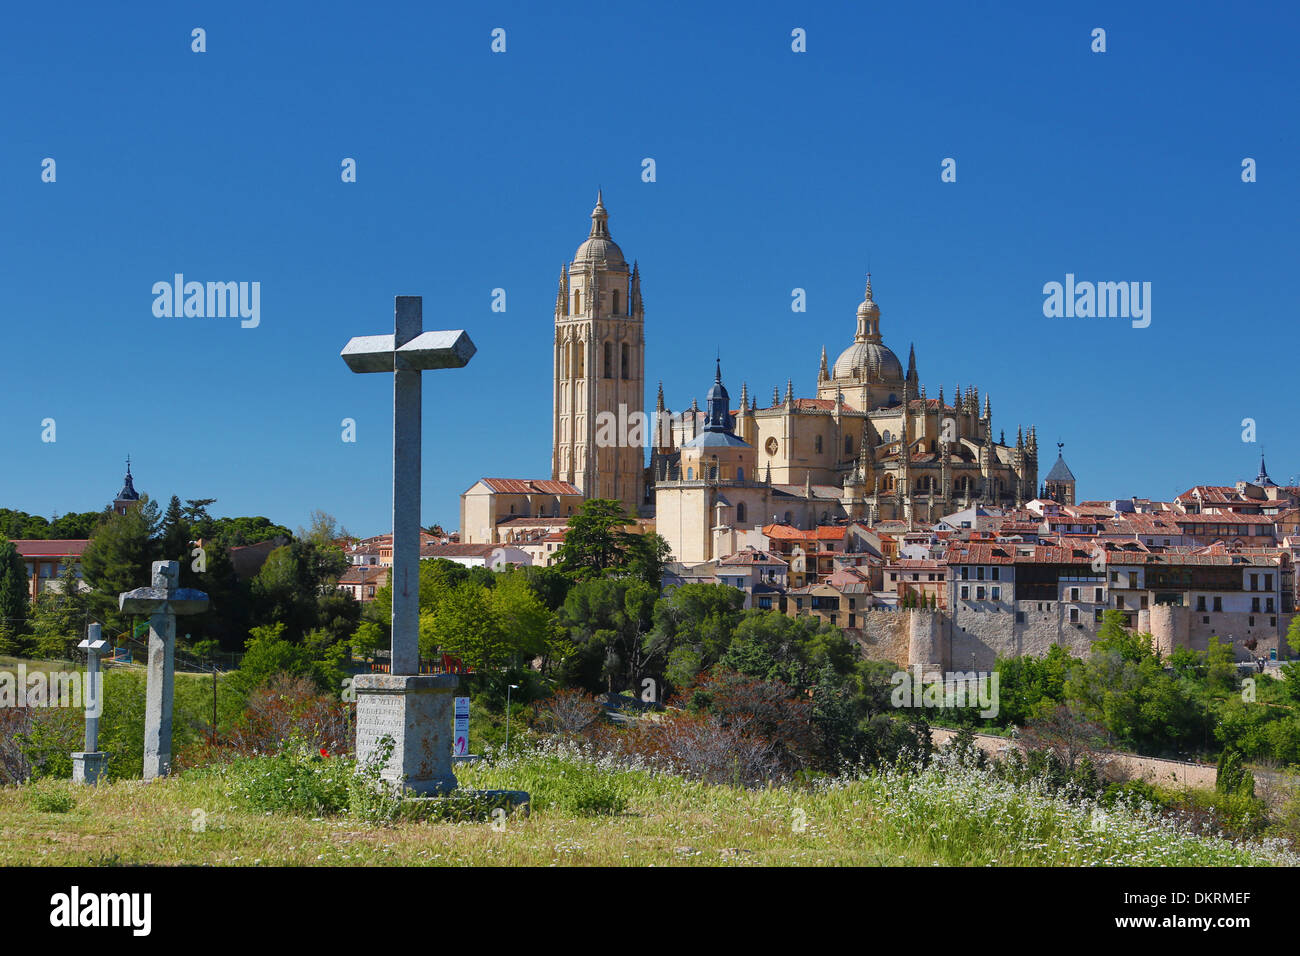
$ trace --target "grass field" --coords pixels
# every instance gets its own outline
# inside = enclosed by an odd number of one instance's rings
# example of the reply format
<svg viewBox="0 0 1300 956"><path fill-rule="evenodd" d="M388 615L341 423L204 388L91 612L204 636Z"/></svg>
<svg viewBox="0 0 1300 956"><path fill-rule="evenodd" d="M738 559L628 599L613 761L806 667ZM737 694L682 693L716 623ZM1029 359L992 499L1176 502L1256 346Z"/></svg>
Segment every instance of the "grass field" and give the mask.
<svg viewBox="0 0 1300 956"><path fill-rule="evenodd" d="M364 825L344 815L320 819L258 812L243 803L236 769L226 765L194 770L150 784L124 780L93 789L61 781L0 789L0 864L433 865L974 865L1295 865L1298 859L1270 843L1239 845L1182 831L1140 810L1105 811L997 781L977 771L958 768L879 774L817 787L747 790L687 780L672 774L614 767L570 751L530 752L491 764L457 767L462 787L524 789L533 795L532 814L511 816L499 829L487 822L451 824L409 821L386 827ZM593 807L626 807L617 813L593 813Z"/></svg>

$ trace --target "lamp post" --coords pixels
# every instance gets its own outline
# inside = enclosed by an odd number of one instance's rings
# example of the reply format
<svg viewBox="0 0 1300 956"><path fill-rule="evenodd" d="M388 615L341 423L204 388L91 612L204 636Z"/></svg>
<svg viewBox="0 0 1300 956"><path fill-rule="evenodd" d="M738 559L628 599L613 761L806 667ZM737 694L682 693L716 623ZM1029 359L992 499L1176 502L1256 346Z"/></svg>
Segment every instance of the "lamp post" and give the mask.
<svg viewBox="0 0 1300 956"><path fill-rule="evenodd" d="M506 731L505 744L506 753L508 756L509 742L510 715L511 705L511 691L518 688L519 685L509 684L507 691Z"/></svg>

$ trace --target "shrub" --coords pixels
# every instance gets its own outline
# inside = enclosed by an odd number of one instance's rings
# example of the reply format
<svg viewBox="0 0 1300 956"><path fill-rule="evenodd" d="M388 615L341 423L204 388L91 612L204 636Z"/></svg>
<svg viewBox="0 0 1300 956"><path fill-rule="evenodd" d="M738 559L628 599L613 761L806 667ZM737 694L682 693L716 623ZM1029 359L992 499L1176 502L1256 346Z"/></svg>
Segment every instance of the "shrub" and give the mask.
<svg viewBox="0 0 1300 956"><path fill-rule="evenodd" d="M259 811L295 814L314 817L340 813L349 807L354 763L346 759L325 757L299 739L291 742L282 753L271 756L237 758L230 766L229 772L235 784L235 792L247 805Z"/></svg>
<svg viewBox="0 0 1300 956"><path fill-rule="evenodd" d="M35 811L47 813L66 813L72 810L76 804L74 797L65 790L48 786L38 785L29 789L27 795L28 805Z"/></svg>
<svg viewBox="0 0 1300 956"><path fill-rule="evenodd" d="M190 748L182 752L177 762L182 766L198 766L206 763L262 754L280 753L289 741L315 755L323 748L333 757L350 754L353 749L353 735L350 730L352 704L319 692L313 681L305 677L282 673L274 675L250 693L244 710L233 730L217 739L215 746L207 740L199 740Z"/></svg>
<svg viewBox="0 0 1300 956"><path fill-rule="evenodd" d="M611 815L621 813L627 809L629 800L620 791L605 780L597 778L584 780L570 791L561 805L577 815L582 816Z"/></svg>
<svg viewBox="0 0 1300 956"><path fill-rule="evenodd" d="M544 725L551 732L563 734L580 734L603 716L604 708L593 696L579 689L566 689L556 691L553 696L538 705L537 711Z"/></svg>

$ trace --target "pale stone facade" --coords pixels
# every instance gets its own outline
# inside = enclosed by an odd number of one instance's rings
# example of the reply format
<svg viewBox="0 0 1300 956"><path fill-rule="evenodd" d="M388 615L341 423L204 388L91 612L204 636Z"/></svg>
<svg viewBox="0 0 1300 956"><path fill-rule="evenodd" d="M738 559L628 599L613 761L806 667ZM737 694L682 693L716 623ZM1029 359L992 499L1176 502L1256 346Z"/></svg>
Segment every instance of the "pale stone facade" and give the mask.
<svg viewBox="0 0 1300 956"><path fill-rule="evenodd" d="M644 505L644 452L649 430L642 427L640 435L600 434L602 413L616 422L631 422L644 415L644 320L639 271L634 262L630 272L620 247L610 237L607 212L599 193L589 236L577 249L573 261L562 268L555 308L552 479L574 484L584 496L617 499L633 516Z"/></svg>
<svg viewBox="0 0 1300 956"><path fill-rule="evenodd" d="M732 414L735 434L751 452L743 480L723 466L718 478L727 488L723 495L734 509L744 501L751 525L763 516L808 525L839 520L931 522L954 510L980 504L1017 508L1036 494L1038 449L1035 428L1020 429L1014 446L993 439L991 402L974 388L957 388L952 403L925 395L912 354L907 371L883 343L869 277L865 297L858 311L855 341L830 366L823 349L816 399L795 399L792 382L787 382L784 399L775 388L771 405L761 409L743 385L739 406ZM684 450L706 430L707 415L694 406L674 421L668 435L658 434L652 464L661 534L683 548L678 560L702 560L716 555L706 544L718 526L715 481L690 476ZM656 414L666 415L661 392Z"/></svg>

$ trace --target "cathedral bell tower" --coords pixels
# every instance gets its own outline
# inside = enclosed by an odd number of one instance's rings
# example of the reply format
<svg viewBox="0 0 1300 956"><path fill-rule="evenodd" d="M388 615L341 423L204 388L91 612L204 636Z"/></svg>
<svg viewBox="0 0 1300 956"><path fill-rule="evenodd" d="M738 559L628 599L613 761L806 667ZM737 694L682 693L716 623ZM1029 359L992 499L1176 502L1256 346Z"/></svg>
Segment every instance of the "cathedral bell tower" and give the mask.
<svg viewBox="0 0 1300 956"><path fill-rule="evenodd" d="M643 501L645 446L653 437L653 425L644 415L644 329L639 270L634 262L630 272L620 247L611 239L603 196L599 192L588 237L578 248L572 262L562 267L555 311L552 478L575 484L586 497L618 499L633 516Z"/></svg>

